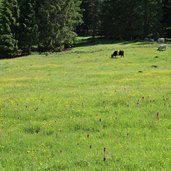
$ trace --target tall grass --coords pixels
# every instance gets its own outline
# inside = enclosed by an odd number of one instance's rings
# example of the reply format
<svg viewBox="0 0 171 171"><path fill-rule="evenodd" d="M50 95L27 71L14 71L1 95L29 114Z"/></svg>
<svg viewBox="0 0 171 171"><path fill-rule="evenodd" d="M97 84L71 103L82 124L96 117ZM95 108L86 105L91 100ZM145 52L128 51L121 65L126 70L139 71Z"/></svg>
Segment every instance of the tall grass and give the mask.
<svg viewBox="0 0 171 171"><path fill-rule="evenodd" d="M171 170L171 65L171 48L163 52L156 51L157 44L147 44L140 42L127 42L125 43L111 43L105 44L89 45L82 47L76 47L69 51L51 54L47 56L37 54L27 57L8 60L0 60L0 152L0 170L5 170L9 171L18 170L42 170L46 171L61 170L67 170L71 171L80 170L100 170L107 171L120 170ZM123 49L125 52L125 58L110 59L110 56L115 49ZM104 161L104 148L106 148L106 161Z"/></svg>

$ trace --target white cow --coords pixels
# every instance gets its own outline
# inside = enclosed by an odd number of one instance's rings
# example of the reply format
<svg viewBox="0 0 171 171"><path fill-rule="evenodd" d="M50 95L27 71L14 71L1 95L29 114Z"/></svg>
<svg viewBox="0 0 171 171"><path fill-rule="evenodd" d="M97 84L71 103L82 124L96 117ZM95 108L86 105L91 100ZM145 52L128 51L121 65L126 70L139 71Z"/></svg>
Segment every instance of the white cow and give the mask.
<svg viewBox="0 0 171 171"><path fill-rule="evenodd" d="M165 51L167 47L167 45L166 44L162 44L158 47L158 51Z"/></svg>
<svg viewBox="0 0 171 171"><path fill-rule="evenodd" d="M160 43L165 43L165 38L158 38L157 42Z"/></svg>

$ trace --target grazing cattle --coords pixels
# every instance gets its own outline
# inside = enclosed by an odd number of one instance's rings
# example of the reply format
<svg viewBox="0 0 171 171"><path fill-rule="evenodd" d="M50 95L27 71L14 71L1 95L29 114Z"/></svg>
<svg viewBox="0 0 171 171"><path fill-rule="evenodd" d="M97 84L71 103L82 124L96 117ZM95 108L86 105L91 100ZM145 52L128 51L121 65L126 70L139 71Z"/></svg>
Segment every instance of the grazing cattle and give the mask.
<svg viewBox="0 0 171 171"><path fill-rule="evenodd" d="M124 51L122 50L117 50L116 52L115 50L111 56L112 59L114 57L115 59L117 55L118 56L124 57Z"/></svg>
<svg viewBox="0 0 171 171"><path fill-rule="evenodd" d="M163 44L158 47L158 51L165 51L167 47L166 44Z"/></svg>
<svg viewBox="0 0 171 171"><path fill-rule="evenodd" d="M160 43L165 43L165 38L158 38L157 42Z"/></svg>

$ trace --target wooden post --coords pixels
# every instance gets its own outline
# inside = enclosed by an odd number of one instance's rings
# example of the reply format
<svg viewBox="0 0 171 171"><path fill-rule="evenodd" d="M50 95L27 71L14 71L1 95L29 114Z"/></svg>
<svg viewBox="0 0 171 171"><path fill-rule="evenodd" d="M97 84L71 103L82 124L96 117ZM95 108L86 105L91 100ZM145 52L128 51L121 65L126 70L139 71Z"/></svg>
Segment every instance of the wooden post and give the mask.
<svg viewBox="0 0 171 171"><path fill-rule="evenodd" d="M104 146L104 161L106 161L106 148Z"/></svg>

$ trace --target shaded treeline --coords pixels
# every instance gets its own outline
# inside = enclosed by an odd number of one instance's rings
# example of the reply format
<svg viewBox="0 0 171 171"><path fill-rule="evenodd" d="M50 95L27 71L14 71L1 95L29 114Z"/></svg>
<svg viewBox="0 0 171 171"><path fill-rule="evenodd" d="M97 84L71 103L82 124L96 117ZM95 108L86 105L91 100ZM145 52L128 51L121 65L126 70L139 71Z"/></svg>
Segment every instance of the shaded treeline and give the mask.
<svg viewBox="0 0 171 171"><path fill-rule="evenodd" d="M10 57L22 55L26 55L31 53L31 48L35 46L38 51L59 51L66 47L72 46L76 34L74 31L76 26L81 22L80 0L2 0L1 4L0 19L0 58Z"/></svg>
<svg viewBox="0 0 171 171"><path fill-rule="evenodd" d="M125 39L130 40L139 39L143 39L146 37L153 38L170 36L171 32L171 0L112 0L83 0L81 5L83 9L83 21L85 22L78 27L78 33L82 35L103 36L120 40Z"/></svg>
<svg viewBox="0 0 171 171"><path fill-rule="evenodd" d="M128 40L143 39L146 37L153 38L171 36L171 0L92 0L1 0L0 11L0 58L17 56L30 54L32 49L35 49L39 51L60 51L73 45L77 33L78 35L87 36L101 36L118 40Z"/></svg>

